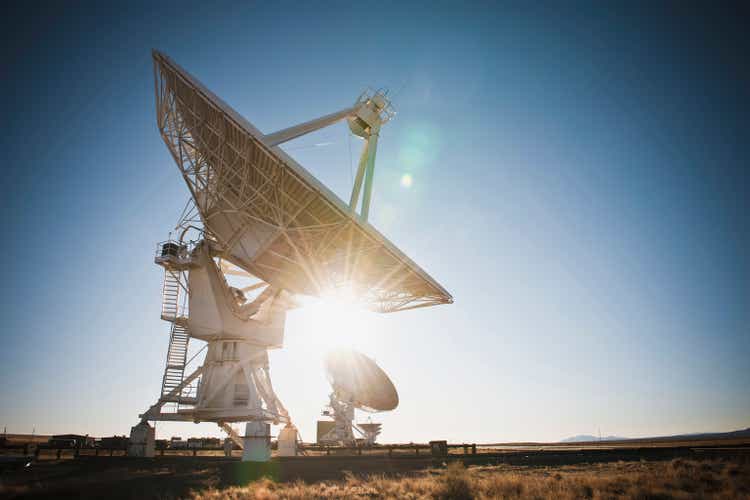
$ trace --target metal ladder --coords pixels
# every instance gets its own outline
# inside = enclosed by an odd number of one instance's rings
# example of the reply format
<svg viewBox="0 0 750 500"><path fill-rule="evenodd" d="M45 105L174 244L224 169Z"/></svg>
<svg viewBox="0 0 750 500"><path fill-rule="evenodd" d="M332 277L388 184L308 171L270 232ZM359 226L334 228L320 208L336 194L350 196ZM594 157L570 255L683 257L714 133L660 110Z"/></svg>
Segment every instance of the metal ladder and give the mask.
<svg viewBox="0 0 750 500"><path fill-rule="evenodd" d="M170 340L167 357L167 361L164 374L162 386L162 397L168 394L182 383L183 379L187 356L189 337L188 329L183 325L173 322L171 327ZM177 394L178 397L182 394Z"/></svg>

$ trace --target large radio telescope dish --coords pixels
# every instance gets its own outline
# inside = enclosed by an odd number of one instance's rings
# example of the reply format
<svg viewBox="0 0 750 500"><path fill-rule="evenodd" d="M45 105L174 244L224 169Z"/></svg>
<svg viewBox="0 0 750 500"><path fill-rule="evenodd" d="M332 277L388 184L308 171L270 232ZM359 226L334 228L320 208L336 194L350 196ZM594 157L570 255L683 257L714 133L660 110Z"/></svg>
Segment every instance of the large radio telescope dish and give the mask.
<svg viewBox="0 0 750 500"><path fill-rule="evenodd" d="M296 434L289 415L272 388L267 350L282 347L286 312L296 306L294 295L322 296L342 292L373 311L390 312L453 302L450 294L367 222L372 192L376 151L380 129L394 114L386 91L364 91L351 107L265 135L165 55L153 50L157 121L159 132L187 184L192 199L180 218L178 239L160 243L154 262L164 268L161 317L172 324L160 398L141 415L141 422L132 428L129 455L154 456L155 430L148 421L214 421L243 449L243 460L266 461L270 458L270 424L286 423L289 436ZM369 358L353 351L335 353L325 361L334 392L330 397L339 442L352 442L355 427L372 444L380 431L379 424L361 429L353 424L355 407L369 411L388 411L398 406L398 395L389 377ZM283 151L279 144L346 119L351 132L365 140L349 204L342 201ZM196 356L187 359L190 338L207 342L203 365L187 370ZM241 289L230 286L225 276L236 275L254 281ZM244 437L231 427L231 422L246 422ZM186 238L189 229L199 232L197 242Z"/></svg>
<svg viewBox="0 0 750 500"><path fill-rule="evenodd" d="M327 355L325 361L325 368L331 385L338 398L349 403L362 410L371 412L388 411L395 409L398 405L399 399L395 386L385 372L370 358L354 350L342 349L331 352Z"/></svg>
<svg viewBox="0 0 750 500"><path fill-rule="evenodd" d="M317 296L344 288L367 308L379 312L390 312L453 302L451 295L423 270L367 222L375 149L380 125L393 115L384 93L364 93L353 106L323 118L268 135L262 133L166 55L154 50L153 56L156 81L157 119L160 132L190 189L206 236L218 255L275 288L297 294ZM354 134L364 134L366 123L376 124L366 129L368 147L359 163L367 164L362 213L356 213L363 177L358 173L350 204L346 204L281 149L278 144L303 134L321 124L329 124L346 118Z"/></svg>

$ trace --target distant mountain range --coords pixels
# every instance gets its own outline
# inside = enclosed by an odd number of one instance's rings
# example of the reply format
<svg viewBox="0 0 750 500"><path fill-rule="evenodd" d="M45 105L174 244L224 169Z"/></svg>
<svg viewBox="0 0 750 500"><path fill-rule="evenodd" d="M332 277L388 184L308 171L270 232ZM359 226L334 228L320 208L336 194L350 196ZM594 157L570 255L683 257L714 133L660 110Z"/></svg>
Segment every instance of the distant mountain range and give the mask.
<svg viewBox="0 0 750 500"><path fill-rule="evenodd" d="M598 441L619 441L629 439L625 438L616 436L606 436L601 438L601 440L598 436L588 435L578 435L570 437L561 440L560 442L569 443L587 442Z"/></svg>
<svg viewBox="0 0 750 500"><path fill-rule="evenodd" d="M656 440L711 439L722 439L750 437L750 428L746 428L741 430L717 433L699 433L652 437L644 438L629 438L613 436L600 437L591 435L579 435L563 439L559 442L568 443L593 442L604 441L645 441Z"/></svg>

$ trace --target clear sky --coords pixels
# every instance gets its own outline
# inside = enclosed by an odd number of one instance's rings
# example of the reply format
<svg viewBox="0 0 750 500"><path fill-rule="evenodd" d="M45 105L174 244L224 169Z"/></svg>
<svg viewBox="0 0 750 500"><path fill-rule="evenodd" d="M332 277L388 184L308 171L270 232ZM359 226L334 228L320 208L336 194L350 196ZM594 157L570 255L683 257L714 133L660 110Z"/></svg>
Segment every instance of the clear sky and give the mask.
<svg viewBox="0 0 750 500"><path fill-rule="evenodd" d="M397 384L401 403L395 411L381 416L384 442L554 440L580 433L642 436L750 427L750 305L748 161L750 83L743 16L730 10L691 10L681 4L644 7L631 2L586 4L350 2L304 6L294 3L153 2L112 7L105 2L32 10L25 6L2 12L2 250L3 273L0 366L0 422L9 432L125 434L158 395L168 340L168 324L159 319L162 272L152 261L156 242L166 239L187 198L187 189L156 130L151 48L164 51L263 131L269 132L349 106L365 86L390 87L398 114L380 133L371 222L455 296L455 304L383 316L360 312L336 319L318 311L300 310L290 313L284 348L270 355L274 385L306 440L314 439L314 424L329 392L319 356L341 340L375 358ZM351 185L349 141L344 124L289 143L288 151L345 200ZM219 434L212 424L158 424L159 436ZM355 161L362 143L351 140Z"/></svg>

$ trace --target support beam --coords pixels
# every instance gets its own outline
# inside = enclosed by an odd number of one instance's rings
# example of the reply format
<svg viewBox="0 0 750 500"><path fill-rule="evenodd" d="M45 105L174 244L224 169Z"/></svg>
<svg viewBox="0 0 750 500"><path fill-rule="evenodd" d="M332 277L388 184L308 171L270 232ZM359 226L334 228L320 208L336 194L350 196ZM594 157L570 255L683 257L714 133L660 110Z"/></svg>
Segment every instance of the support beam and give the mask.
<svg viewBox="0 0 750 500"><path fill-rule="evenodd" d="M362 104L360 103L352 107L300 124L263 136L263 141L268 147L273 147L306 134L330 125L355 114Z"/></svg>
<svg viewBox="0 0 750 500"><path fill-rule="evenodd" d="M182 383L177 386L167 394L161 398L143 414L139 416L142 422L152 420L154 416L160 414L161 407L174 397L180 394L182 390L200 375L204 372L204 366L200 366L190 375L183 380Z"/></svg>
<svg viewBox="0 0 750 500"><path fill-rule="evenodd" d="M195 418L192 414L182 413L164 413L159 412L150 414L149 415L148 421L176 422L194 422Z"/></svg>
<svg viewBox="0 0 750 500"><path fill-rule="evenodd" d="M350 200L350 209L356 212L359 201L360 192L362 192L362 204L360 212L361 217L366 221L368 217L374 176L374 167L380 127L378 123L372 127L366 139L365 146L361 155L354 183ZM364 190L362 186L364 180Z"/></svg>
<svg viewBox="0 0 750 500"><path fill-rule="evenodd" d="M228 424L224 422L219 422L218 425L227 433L229 437L240 449L244 449L244 443L242 437Z"/></svg>
<svg viewBox="0 0 750 500"><path fill-rule="evenodd" d="M351 194L349 207L350 206L351 210L356 211L358 203L365 172L367 167L368 152L369 146L369 139L366 139L364 148L361 155Z"/></svg>
<svg viewBox="0 0 750 500"><path fill-rule="evenodd" d="M364 220L368 219L371 197L372 187L374 175L374 168L379 132L379 125L373 128L373 129L368 140L368 152L367 165L362 204L361 215Z"/></svg>

